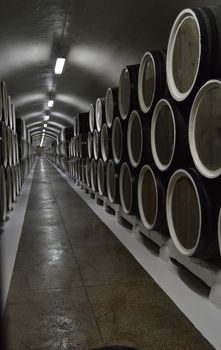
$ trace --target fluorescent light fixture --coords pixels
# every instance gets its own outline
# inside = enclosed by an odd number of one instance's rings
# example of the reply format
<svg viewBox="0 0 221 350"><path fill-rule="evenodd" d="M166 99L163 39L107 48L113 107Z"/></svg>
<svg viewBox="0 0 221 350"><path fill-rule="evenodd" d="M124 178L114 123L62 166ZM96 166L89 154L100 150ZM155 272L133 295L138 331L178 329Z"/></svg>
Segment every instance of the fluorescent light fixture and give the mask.
<svg viewBox="0 0 221 350"><path fill-rule="evenodd" d="M55 74L60 74L62 73L65 62L65 58L61 57L59 58L57 58L55 66Z"/></svg>
<svg viewBox="0 0 221 350"><path fill-rule="evenodd" d="M53 107L54 101L53 100L49 100L48 102L48 106L49 108Z"/></svg>
<svg viewBox="0 0 221 350"><path fill-rule="evenodd" d="M48 116L50 115L45 115L43 118L44 121L48 121L50 117Z"/></svg>
<svg viewBox="0 0 221 350"><path fill-rule="evenodd" d="M43 129L43 133L45 133L45 129Z"/></svg>
<svg viewBox="0 0 221 350"><path fill-rule="evenodd" d="M45 129L47 126L46 122L43 126L44 126Z"/></svg>

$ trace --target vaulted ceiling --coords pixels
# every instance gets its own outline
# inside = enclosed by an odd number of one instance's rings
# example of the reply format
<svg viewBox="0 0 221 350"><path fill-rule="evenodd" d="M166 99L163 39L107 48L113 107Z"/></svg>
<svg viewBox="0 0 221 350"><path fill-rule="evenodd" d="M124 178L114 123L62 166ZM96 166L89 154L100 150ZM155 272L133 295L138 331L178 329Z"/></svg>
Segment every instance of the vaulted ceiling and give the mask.
<svg viewBox="0 0 221 350"><path fill-rule="evenodd" d="M73 120L73 116L80 112L88 111L90 103L95 102L96 98L105 95L108 87L117 86L121 69L124 65L138 63L146 50L166 48L168 38L171 26L178 12L184 7L204 6L218 1L192 0L187 1L183 0L95 0L1 0L0 5L0 79L6 81L8 90L15 105L17 117L24 119L32 132L36 135L38 131L42 129L42 117L48 110L47 103L50 97L55 100L54 105L50 112L50 120L48 124L52 134L56 135L62 127L70 125ZM66 56L66 61L63 74L55 76L54 71L55 61L58 56Z"/></svg>

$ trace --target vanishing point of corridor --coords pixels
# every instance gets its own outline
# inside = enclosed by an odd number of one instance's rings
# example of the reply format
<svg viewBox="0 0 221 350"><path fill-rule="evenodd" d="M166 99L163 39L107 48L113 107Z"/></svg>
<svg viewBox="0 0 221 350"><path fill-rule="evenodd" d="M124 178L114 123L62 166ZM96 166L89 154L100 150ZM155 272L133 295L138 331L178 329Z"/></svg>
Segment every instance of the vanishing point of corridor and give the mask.
<svg viewBox="0 0 221 350"><path fill-rule="evenodd" d="M115 236L69 186L52 165L46 159L38 159L36 165L19 247L12 279L5 316L9 350L58 350L67 349L88 350L103 345L128 345L143 350L185 349L204 350L213 348L193 326L122 245Z"/></svg>

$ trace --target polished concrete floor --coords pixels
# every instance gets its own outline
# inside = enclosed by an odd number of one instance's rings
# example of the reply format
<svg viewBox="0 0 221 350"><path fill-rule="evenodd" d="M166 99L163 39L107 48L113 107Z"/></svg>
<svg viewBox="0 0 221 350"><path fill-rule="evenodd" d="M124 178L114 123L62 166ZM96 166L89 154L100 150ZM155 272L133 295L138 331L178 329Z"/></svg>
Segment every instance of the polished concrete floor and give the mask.
<svg viewBox="0 0 221 350"><path fill-rule="evenodd" d="M10 289L5 315L6 326L8 338L8 349L13 350L39 349L44 350L58 350L67 349L88 350L101 345L114 344L133 346L141 350L182 350L206 350L212 347L127 251L113 234L69 186L52 165L42 159L37 161L32 185Z"/></svg>

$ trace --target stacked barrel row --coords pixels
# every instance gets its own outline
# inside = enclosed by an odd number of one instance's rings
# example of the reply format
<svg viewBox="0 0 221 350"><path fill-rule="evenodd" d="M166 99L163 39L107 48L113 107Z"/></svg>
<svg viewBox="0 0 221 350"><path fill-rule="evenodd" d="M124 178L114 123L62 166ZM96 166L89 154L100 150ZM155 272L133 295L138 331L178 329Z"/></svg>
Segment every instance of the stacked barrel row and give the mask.
<svg viewBox="0 0 221 350"><path fill-rule="evenodd" d="M57 142L55 141L50 142L50 145L46 146L45 149L45 153L48 159L52 162L57 165L59 165L58 158L58 149Z"/></svg>
<svg viewBox="0 0 221 350"><path fill-rule="evenodd" d="M68 171L69 162L69 158L70 160L72 156L71 154L70 143L74 134L73 126L69 127L66 127L64 130L64 140L57 143L56 152L55 162L58 167L62 170L64 171Z"/></svg>
<svg viewBox="0 0 221 350"><path fill-rule="evenodd" d="M7 212L12 211L14 203L22 188L22 186L33 163L33 150L30 144L23 140L20 132L21 128L19 122L21 120L16 121L15 108L9 95L8 96L5 82L1 82L0 95L0 222L7 220Z"/></svg>
<svg viewBox="0 0 221 350"><path fill-rule="evenodd" d="M86 161L89 156L88 153L88 143L89 121L89 112L85 113L81 113L76 117L74 117L73 133L73 137L69 138L69 141L67 145L68 162L67 166L68 168L68 172L73 176L81 180L86 184Z"/></svg>
<svg viewBox="0 0 221 350"><path fill-rule="evenodd" d="M70 172L102 195L107 195L111 203L119 203L125 213L138 216L147 229L169 233L177 249L184 255L211 258L218 255L221 248L221 216L220 211L221 197L220 193L221 185L221 83L220 79L221 69L221 7L208 7L207 8L185 9L177 17L171 30L167 51L148 51L143 57L140 64L123 67L118 88L109 88L105 98L98 98L95 105L91 105L89 113L79 115L74 122L75 135L70 144L72 158L68 168Z"/></svg>
<svg viewBox="0 0 221 350"><path fill-rule="evenodd" d="M48 159L52 162L63 171L66 172L68 168L68 161L69 157L68 150L68 141L62 141L58 142L54 141L50 143L50 145L45 146L44 153Z"/></svg>
<svg viewBox="0 0 221 350"><path fill-rule="evenodd" d="M30 135L28 135L28 133L27 129L23 120L17 118L16 121L16 130L18 139L19 159L20 166L21 168L22 184L24 183L34 163L36 156L36 150L31 141L32 141Z"/></svg>
<svg viewBox="0 0 221 350"><path fill-rule="evenodd" d="M69 141L70 137L68 137L63 141L55 141L51 142L46 146L44 148L44 153L48 159L52 162L63 171L66 172L68 169L68 161L70 156L69 153ZM72 129L72 135L73 133L73 128L71 127L66 129L68 130Z"/></svg>

